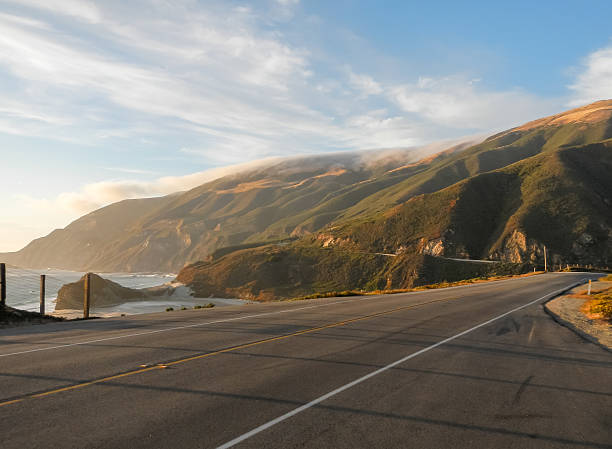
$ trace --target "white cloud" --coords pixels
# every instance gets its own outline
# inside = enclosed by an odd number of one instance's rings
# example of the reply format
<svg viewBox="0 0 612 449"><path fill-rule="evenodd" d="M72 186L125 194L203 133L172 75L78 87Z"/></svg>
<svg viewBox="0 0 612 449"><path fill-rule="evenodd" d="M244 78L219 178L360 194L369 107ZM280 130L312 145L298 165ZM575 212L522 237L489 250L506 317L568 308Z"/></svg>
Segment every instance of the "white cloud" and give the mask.
<svg viewBox="0 0 612 449"><path fill-rule="evenodd" d="M151 181L119 180L98 182L85 185L79 191L61 193L55 198L35 198L25 195L19 195L19 199L32 209L39 211L53 209L56 213L58 208L66 211L73 217L87 213L109 204L129 198L142 198L160 196L189 190L228 175L237 175L246 171L273 166L278 163L304 160L299 155L287 158L273 157L215 168L183 176L164 176ZM356 170L360 164L370 164L380 159L394 159L408 163L458 144L475 143L482 140L482 136L471 136L459 139L442 141L418 147L398 148L393 149L391 145L388 146L389 150L375 151L367 151L352 153L342 152L328 155L328 159L322 159L318 162L325 164L337 159L351 164ZM389 120L377 119L375 110L372 115L356 118L354 126L367 128L368 132L378 136L378 140L384 141L385 135L394 126L389 126ZM287 167L305 168L300 161L293 164L289 163ZM304 163L316 164L313 158Z"/></svg>
<svg viewBox="0 0 612 449"><path fill-rule="evenodd" d="M269 158L250 162L215 168L183 176L169 176L161 177L152 181L138 181L130 180L106 181L88 184L84 186L77 192L65 192L52 199L37 200L22 195L21 198L37 208L55 205L72 214L84 214L109 204L129 198L139 198L159 196L188 190L227 175L240 173L240 172L268 165L279 158Z"/></svg>
<svg viewBox="0 0 612 449"><path fill-rule="evenodd" d="M380 84L377 82L370 76L362 74L356 74L349 69L349 82L354 89L366 96L370 95L374 95L381 94L383 90Z"/></svg>
<svg viewBox="0 0 612 449"><path fill-rule="evenodd" d="M557 100L548 101L519 89L496 91L479 88L477 80L464 78L459 76L450 76L441 78L420 77L416 82L397 86L389 89L389 98L399 106L404 112L416 114L441 127L447 127L482 130L492 130L522 123L554 111Z"/></svg>
<svg viewBox="0 0 612 449"><path fill-rule="evenodd" d="M138 156L130 155L123 169L116 160L97 164L104 176L117 176L103 171L106 163L120 173L140 179L157 177L138 168L138 158L160 156L147 154L142 141L167 151L167 157L181 157L206 166L231 164L273 156L374 148L403 148L475 132L507 128L556 110L555 104L519 89L488 90L479 79L455 75L450 67L448 76L413 78L389 83L367 73L355 73L350 67L364 61L341 60L335 55L325 54L325 49L300 47L299 25L311 30L330 24L301 17L299 0L272 0L239 6L221 0L172 2L139 0L121 2L9 0L11 14L0 12L0 133L76 143L84 153L91 148L117 152L138 147ZM161 195L190 188L239 168L232 166L183 176L141 180L110 180L81 187L36 204L44 211L62 210L66 219L123 198ZM585 70L573 87L577 98L600 97L610 82L610 50L604 49L588 57ZM277 21L296 20L295 25L276 27ZM65 160L82 160L75 149Z"/></svg>
<svg viewBox="0 0 612 449"><path fill-rule="evenodd" d="M147 170L133 168L115 167L104 167L105 170L124 173L130 174L147 175L154 175L158 174L158 172Z"/></svg>
<svg viewBox="0 0 612 449"><path fill-rule="evenodd" d="M283 166L283 170L293 170L298 171L314 169L320 169L329 164L339 163L357 170L364 165L369 165L383 159L387 161L393 159L400 163L409 163L456 145L466 146L480 142L485 137L481 135L440 141L421 146L394 148L390 144L386 150L353 152L341 152L324 155L320 158L312 158L296 155L289 157L271 157L238 164L223 166L183 176L164 176L151 181L120 180L98 182L85 185L78 192L65 192L52 199L36 199L20 194L20 199L36 210L63 209L72 216L85 214L109 204L129 198L142 198L166 195L192 189L225 176L235 175L252 170ZM373 111L371 115L355 118L354 126L367 128L367 132L377 136L378 141L384 141L386 134L395 127L389 124L397 119L386 119L376 118L377 115L383 115L383 111ZM132 172L129 168L126 172Z"/></svg>
<svg viewBox="0 0 612 449"><path fill-rule="evenodd" d="M574 106L579 106L599 100L612 99L612 46L595 51L587 56L582 67L583 71L577 77L574 83L568 87L573 91L573 98L569 105Z"/></svg>
<svg viewBox="0 0 612 449"><path fill-rule="evenodd" d="M140 3L130 3L121 7L100 3L96 8L97 23L90 28L91 34L68 35L55 29L52 25L24 27L0 14L0 63L28 87L12 95L22 103L18 113L0 111L0 131L65 140L71 138L90 145L111 137L153 140L164 133L176 135L187 130L196 143L189 145L187 152L218 163L232 163L280 154L314 152L324 150L408 146L458 134L457 128L483 130L513 124L536 116L543 108L537 106L538 99L518 90L498 92L481 90L474 81L451 76L437 79L424 78L400 85L384 84L365 73L355 73L342 61L338 67L348 75L348 83L357 96L335 79L318 74L308 50L290 45L279 32L269 32L258 27L262 14L249 8L224 10L223 5L205 11L190 1L172 6L161 1L143 9ZM61 9L75 15L80 11L67 1ZM45 3L28 0L31 7L46 8ZM295 7L298 2L286 1L277 5ZM127 11L132 19L128 26L123 19ZM130 120L116 120L118 111ZM118 46L123 50L118 54L108 49Z"/></svg>
<svg viewBox="0 0 612 449"><path fill-rule="evenodd" d="M34 105L8 99L4 99L0 106L0 117L11 118L17 120L40 122L56 126L61 125L67 125L73 122L69 117L59 115L57 111L50 110L41 105Z"/></svg>
<svg viewBox="0 0 612 449"><path fill-rule="evenodd" d="M293 135L303 141L303 133L322 128L327 119L318 112L296 102L289 93L291 88L302 86L311 74L308 68L307 52L287 46L276 37L258 35L250 24L251 17L242 12L230 17L216 17L212 14L182 12L182 16L172 8L166 21L136 20L128 27L109 19L101 25L106 39L122 45L137 54L138 63L131 62L91 49L83 39L69 39L51 30L36 30L23 27L14 21L0 16L0 61L17 77L35 87L40 97L28 99L34 105L41 101L61 98L65 111L71 108L76 120L83 122L82 96L93 97L98 103L110 102L102 112L103 120L114 115L113 109L118 107L159 119L170 118L175 120L163 125L167 130L177 126L176 120L208 128L203 138L209 138L212 133L218 141L230 142L243 133L265 136L267 151L274 146L274 136ZM158 61L166 61L172 68L160 67ZM19 96L27 97L32 87ZM26 132L31 133L31 127L25 126ZM49 126L49 132L52 137L55 133ZM259 158L267 152L262 153L253 155ZM88 122L89 126L100 124Z"/></svg>
<svg viewBox="0 0 612 449"><path fill-rule="evenodd" d="M277 9L273 11L274 18L278 20L285 21L289 20L294 17L295 12L295 8L300 4L300 0L274 0L277 6Z"/></svg>
<svg viewBox="0 0 612 449"><path fill-rule="evenodd" d="M47 0L21 0L15 1L11 1L23 6L27 6L48 11L55 14L71 16L90 23L98 23L101 19L101 15L99 10L94 3L86 0L55 0L51 1Z"/></svg>

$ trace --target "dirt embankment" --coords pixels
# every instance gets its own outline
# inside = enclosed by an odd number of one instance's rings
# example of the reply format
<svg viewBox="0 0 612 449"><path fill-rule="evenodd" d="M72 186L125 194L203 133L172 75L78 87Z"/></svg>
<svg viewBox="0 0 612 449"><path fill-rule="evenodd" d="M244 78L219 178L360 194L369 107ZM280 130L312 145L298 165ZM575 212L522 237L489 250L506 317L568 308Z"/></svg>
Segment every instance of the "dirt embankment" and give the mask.
<svg viewBox="0 0 612 449"><path fill-rule="evenodd" d="M42 324L50 322L62 321L64 319L47 315L42 315L39 313L20 310L9 307L0 307L0 328L18 326L32 324Z"/></svg>

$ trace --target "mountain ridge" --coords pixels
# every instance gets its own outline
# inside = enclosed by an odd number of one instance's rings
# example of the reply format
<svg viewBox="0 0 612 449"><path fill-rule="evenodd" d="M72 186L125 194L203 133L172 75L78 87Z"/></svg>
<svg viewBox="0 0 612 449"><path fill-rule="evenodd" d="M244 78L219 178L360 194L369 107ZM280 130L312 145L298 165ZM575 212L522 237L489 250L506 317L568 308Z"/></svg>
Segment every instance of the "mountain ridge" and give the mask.
<svg viewBox="0 0 612 449"><path fill-rule="evenodd" d="M335 227L358 229L358 223L374 219L422 195L434 195L462 182L471 179L473 202L482 201L490 209L496 207L494 199L476 196L476 183L487 185L487 179L493 180L490 189L499 191L501 196L519 197L517 189L525 188L510 171L496 173L516 164L543 164L554 171L551 175L542 172L549 181L572 172L567 162L584 165L586 171L598 169L589 162L590 156L607 165L608 139L612 138L612 100L605 100L531 122L491 136L478 143L455 145L434 154L411 160L389 157L366 163L351 156L314 156L300 160L280 160L270 166L220 178L188 191L168 197L121 202L96 211L45 237L35 241L17 253L1 255L9 262L18 265L97 271L177 271L187 264L206 259L217 249L230 246L255 244L325 234ZM509 212L520 207L504 199L506 209L496 212L497 220L491 224L498 232L487 236L486 248L497 248L488 256L517 261L509 247L523 248L529 245L524 235L514 233L513 224L521 217ZM593 144L603 145L597 150L592 147L586 159L561 151ZM109 222L125 208L125 216L115 225L100 232L102 225L91 225L91 221ZM568 258L570 254L565 247L559 254L559 260ZM590 182L574 175L572 183ZM582 259L590 257L602 258L589 251ZM470 242L475 258L482 257ZM608 215L598 218L609 225ZM601 191L601 187L592 185L589 189ZM452 254L463 256L461 250ZM471 203L465 199L459 205Z"/></svg>

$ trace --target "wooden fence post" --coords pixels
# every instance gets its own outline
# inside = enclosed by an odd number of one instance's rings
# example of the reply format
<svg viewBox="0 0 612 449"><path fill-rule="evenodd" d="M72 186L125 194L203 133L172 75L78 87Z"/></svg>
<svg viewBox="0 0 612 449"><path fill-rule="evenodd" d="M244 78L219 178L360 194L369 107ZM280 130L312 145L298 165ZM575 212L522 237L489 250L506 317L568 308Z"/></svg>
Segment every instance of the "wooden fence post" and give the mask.
<svg viewBox="0 0 612 449"><path fill-rule="evenodd" d="M84 319L88 319L89 317L90 304L91 290L91 273L86 273L84 283L84 311L83 315Z"/></svg>
<svg viewBox="0 0 612 449"><path fill-rule="evenodd" d="M0 307L5 307L6 305L6 266L4 263L0 263Z"/></svg>
<svg viewBox="0 0 612 449"><path fill-rule="evenodd" d="M40 275L40 313L41 315L45 315L45 295L46 279L46 275L42 274L44 275Z"/></svg>

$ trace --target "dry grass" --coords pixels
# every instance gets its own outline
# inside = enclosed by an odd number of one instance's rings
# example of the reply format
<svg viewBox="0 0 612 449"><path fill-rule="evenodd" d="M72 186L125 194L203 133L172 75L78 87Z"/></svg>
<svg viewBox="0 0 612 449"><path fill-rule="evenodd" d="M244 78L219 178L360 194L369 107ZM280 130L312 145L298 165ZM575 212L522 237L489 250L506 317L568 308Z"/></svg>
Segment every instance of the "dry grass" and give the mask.
<svg viewBox="0 0 612 449"><path fill-rule="evenodd" d="M277 180L271 179L264 179L256 181L241 183L233 188L222 190L217 190L216 193L221 194L230 194L243 193L251 190L258 189L262 189L278 187L282 187L285 183Z"/></svg>
<svg viewBox="0 0 612 449"><path fill-rule="evenodd" d="M40 315L39 313L26 311L13 308L7 306L5 307L0 306L0 328L28 324L41 324L51 322L64 321L64 318L47 315Z"/></svg>
<svg viewBox="0 0 612 449"><path fill-rule="evenodd" d="M290 301L294 301L311 299L335 297L364 296L394 294L422 291L426 290L444 288L481 283L509 279L528 277L544 273L540 271L517 275L511 275L484 277L470 279L454 282L444 282L405 289L373 290L374 291L351 290L316 293L309 295L288 299Z"/></svg>
<svg viewBox="0 0 612 449"><path fill-rule="evenodd" d="M606 120L612 116L612 102L609 100L602 101L589 105L537 120L530 122L520 127L515 130L528 130L540 126L557 126L574 123L591 123Z"/></svg>
<svg viewBox="0 0 612 449"><path fill-rule="evenodd" d="M594 295L592 300L588 304L589 311L591 315L595 318L612 319L612 287L605 290Z"/></svg>

